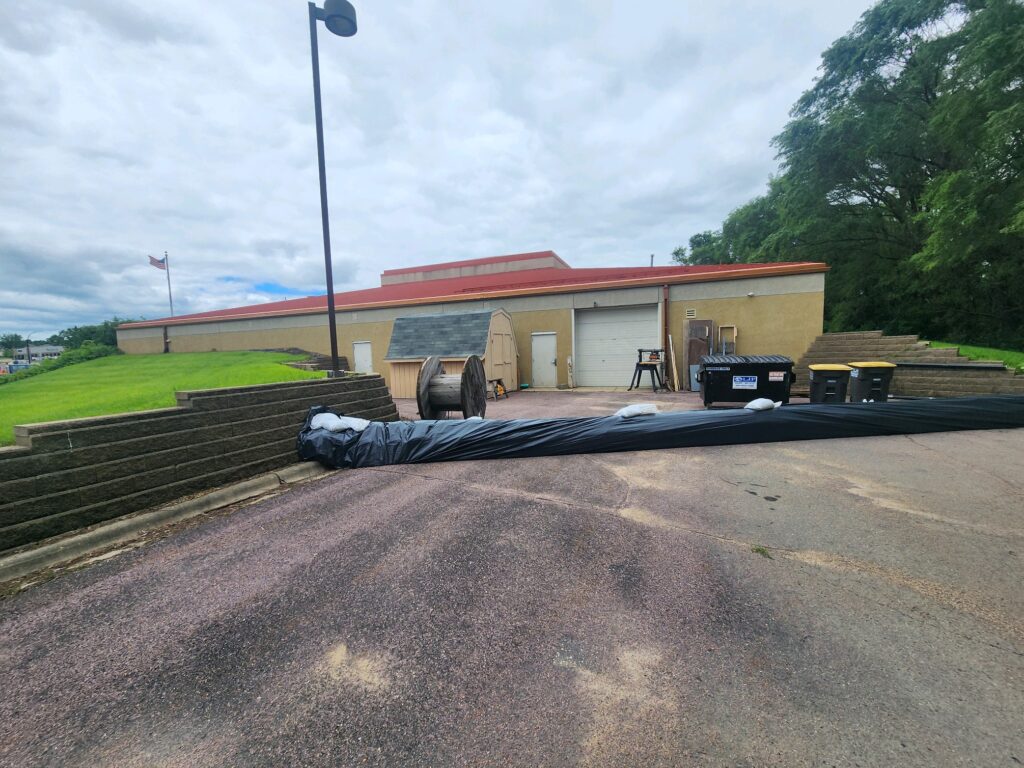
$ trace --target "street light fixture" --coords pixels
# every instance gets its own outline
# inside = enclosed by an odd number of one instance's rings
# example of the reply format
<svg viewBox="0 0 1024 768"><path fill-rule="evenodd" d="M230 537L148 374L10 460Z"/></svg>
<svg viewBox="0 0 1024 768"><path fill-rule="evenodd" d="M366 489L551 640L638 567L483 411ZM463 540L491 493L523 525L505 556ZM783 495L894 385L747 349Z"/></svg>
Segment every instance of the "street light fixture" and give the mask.
<svg viewBox="0 0 1024 768"><path fill-rule="evenodd" d="M327 294L329 332L331 349L331 375L335 375L339 368L337 337L335 322L335 308L328 211L323 131L317 34L317 21L324 21L327 30L341 37L351 37L357 33L356 11L348 0L325 0L323 10L313 2L308 2L316 129L317 135L319 178Z"/></svg>

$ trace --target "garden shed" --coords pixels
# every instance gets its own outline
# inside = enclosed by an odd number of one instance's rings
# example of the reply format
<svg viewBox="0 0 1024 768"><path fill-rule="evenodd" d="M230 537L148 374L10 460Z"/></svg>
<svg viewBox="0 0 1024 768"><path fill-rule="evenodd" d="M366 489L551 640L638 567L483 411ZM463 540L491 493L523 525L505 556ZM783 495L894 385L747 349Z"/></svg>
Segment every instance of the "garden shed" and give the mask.
<svg viewBox="0 0 1024 768"><path fill-rule="evenodd" d="M445 374L459 375L467 358L471 355L481 356L488 381L501 380L508 391L518 389L518 355L510 314L503 309L469 312L403 316L394 320L386 359L390 368L389 382L392 396L398 398L415 398L419 370L425 359L432 356L441 357Z"/></svg>

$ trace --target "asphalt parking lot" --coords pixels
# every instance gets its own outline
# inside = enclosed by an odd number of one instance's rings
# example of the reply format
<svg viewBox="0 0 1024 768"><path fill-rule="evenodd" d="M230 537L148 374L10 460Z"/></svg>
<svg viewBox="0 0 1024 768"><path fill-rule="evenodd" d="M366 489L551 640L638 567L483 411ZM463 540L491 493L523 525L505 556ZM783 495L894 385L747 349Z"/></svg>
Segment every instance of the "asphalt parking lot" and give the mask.
<svg viewBox="0 0 1024 768"><path fill-rule="evenodd" d="M335 473L40 583L0 602L0 766L236 766L268 765L519 766L798 766L1016 766L1024 762L1024 462L1024 430L989 431L393 467ZM488 417L598 415L630 402L656 401L666 408L697 407L692 396L639 393L523 392L489 406Z"/></svg>

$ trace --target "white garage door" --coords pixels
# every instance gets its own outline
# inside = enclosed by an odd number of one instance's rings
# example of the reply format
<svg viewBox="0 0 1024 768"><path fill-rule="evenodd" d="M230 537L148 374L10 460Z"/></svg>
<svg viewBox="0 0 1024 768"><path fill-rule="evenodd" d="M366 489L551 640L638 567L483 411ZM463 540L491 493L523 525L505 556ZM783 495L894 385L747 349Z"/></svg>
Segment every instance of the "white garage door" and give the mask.
<svg viewBox="0 0 1024 768"><path fill-rule="evenodd" d="M627 387L633 374L638 348L660 348L657 305L583 310L576 310L574 377L577 386L605 387Z"/></svg>

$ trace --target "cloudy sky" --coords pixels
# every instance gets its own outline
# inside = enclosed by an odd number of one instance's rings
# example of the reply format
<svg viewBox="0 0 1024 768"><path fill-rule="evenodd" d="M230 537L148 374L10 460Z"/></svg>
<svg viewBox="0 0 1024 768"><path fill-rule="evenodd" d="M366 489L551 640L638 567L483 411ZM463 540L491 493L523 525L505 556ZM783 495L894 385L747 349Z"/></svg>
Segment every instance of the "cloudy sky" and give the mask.
<svg viewBox="0 0 1024 768"><path fill-rule="evenodd" d="M638 0L519 0L358 0L359 35L346 39L319 33L336 290L376 286L381 269L551 248L576 267L668 262L671 250L699 230L718 227L726 213L761 191L775 164L769 140L783 125L792 102L812 83L822 50L849 29L869 4L866 0ZM0 5L0 330L45 335L65 327L117 317L160 317L167 314L165 275L148 265L146 255L169 252L178 314L322 292L323 271L306 4L297 0L178 0L170 4L123 0L1 0Z"/></svg>

